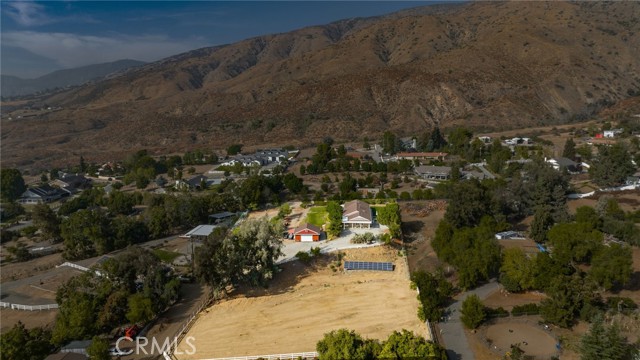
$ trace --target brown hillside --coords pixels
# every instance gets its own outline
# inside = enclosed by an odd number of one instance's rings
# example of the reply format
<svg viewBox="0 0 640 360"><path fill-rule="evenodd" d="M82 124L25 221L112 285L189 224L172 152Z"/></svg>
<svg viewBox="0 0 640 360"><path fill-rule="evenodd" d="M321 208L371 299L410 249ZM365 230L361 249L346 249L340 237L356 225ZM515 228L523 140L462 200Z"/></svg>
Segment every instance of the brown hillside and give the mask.
<svg viewBox="0 0 640 360"><path fill-rule="evenodd" d="M380 18L353 19L276 35L261 36L230 45L196 50L136 69L118 77L52 96L45 103L64 107L63 111L2 123L2 163L24 166L47 166L49 162L76 161L80 154L91 160L110 159L143 147L161 153L207 147L221 147L238 142L248 145L308 144L328 135L340 140L372 137L389 128L403 134L415 134L438 124L444 127L459 124L490 130L575 121L585 118L606 107L640 92L640 2L595 3L537 2L484 2L461 5L415 9Z"/></svg>

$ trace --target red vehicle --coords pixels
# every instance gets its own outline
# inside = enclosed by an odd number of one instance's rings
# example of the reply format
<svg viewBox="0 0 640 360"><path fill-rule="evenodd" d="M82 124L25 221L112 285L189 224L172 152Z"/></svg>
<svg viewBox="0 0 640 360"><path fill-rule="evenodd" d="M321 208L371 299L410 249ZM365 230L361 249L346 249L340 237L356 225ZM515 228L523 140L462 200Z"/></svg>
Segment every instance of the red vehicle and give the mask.
<svg viewBox="0 0 640 360"><path fill-rule="evenodd" d="M132 326L126 329L125 332L125 336L131 338L131 339L135 339L138 334L140 330L140 328L136 325L132 325Z"/></svg>

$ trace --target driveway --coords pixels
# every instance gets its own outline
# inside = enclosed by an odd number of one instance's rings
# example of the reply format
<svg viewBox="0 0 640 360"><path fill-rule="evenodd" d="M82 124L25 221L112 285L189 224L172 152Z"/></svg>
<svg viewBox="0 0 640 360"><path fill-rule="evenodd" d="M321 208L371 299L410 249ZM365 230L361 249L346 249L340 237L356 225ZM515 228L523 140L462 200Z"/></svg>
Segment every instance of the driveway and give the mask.
<svg viewBox="0 0 640 360"><path fill-rule="evenodd" d="M353 244L350 242L355 234L362 234L367 232L371 232L375 235L381 234L388 228L383 225L377 225L376 227L368 229L350 229L344 230L338 238L331 240L324 240L316 242L296 242L292 240L284 240L282 249L283 255L277 260L277 264L283 263L294 260L296 254L300 251L308 252L312 247L320 247L322 253L327 253L340 250L358 248L379 246L382 243L364 244Z"/></svg>
<svg viewBox="0 0 640 360"><path fill-rule="evenodd" d="M438 324L440 330L441 336L444 340L448 358L449 360L474 359L474 355L469 346L469 342L465 335L463 325L460 319L462 302L471 294L476 294L482 300L486 298L492 293L498 290L501 287L497 281L493 280L492 281L475 289L466 292L460 295L446 310L447 315L447 320Z"/></svg>

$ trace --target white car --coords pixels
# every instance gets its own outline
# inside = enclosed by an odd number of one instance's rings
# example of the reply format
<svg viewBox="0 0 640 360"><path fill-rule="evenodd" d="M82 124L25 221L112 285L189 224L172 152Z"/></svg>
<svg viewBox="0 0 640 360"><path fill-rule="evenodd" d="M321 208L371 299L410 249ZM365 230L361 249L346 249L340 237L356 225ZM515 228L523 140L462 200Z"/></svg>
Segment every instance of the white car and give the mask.
<svg viewBox="0 0 640 360"><path fill-rule="evenodd" d="M133 349L119 349L115 347L113 348L111 348L109 352L109 355L114 356L123 356L130 355L134 352Z"/></svg>

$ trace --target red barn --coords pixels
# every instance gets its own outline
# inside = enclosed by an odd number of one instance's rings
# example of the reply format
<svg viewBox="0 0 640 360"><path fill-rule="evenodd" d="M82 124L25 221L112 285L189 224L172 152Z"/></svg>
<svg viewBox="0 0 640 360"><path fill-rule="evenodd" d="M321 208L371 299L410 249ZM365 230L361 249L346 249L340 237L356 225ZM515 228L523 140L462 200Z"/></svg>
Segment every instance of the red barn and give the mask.
<svg viewBox="0 0 640 360"><path fill-rule="evenodd" d="M295 227L294 234L294 238L296 242L304 242L319 241L321 237L322 231L319 227L313 225L308 223Z"/></svg>

